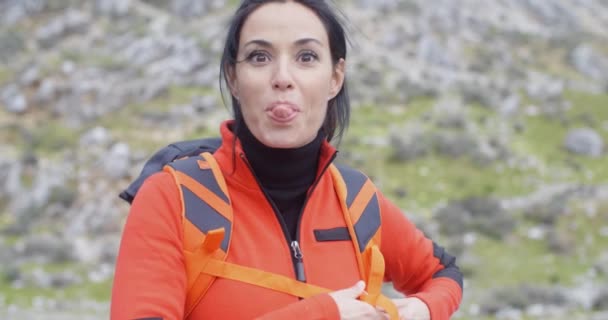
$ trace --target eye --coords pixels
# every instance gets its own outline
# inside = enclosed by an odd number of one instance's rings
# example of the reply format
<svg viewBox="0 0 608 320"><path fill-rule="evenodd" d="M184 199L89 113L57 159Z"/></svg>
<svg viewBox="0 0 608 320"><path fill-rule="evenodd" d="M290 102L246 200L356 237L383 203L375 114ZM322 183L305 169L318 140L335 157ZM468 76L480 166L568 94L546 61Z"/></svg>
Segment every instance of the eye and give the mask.
<svg viewBox="0 0 608 320"><path fill-rule="evenodd" d="M311 51L303 51L298 57L299 61L303 62L304 63L311 63L317 60L318 60L318 58L317 54Z"/></svg>
<svg viewBox="0 0 608 320"><path fill-rule="evenodd" d="M253 51L247 56L246 60L255 64L262 64L266 63L270 61L270 57L267 52L259 51Z"/></svg>

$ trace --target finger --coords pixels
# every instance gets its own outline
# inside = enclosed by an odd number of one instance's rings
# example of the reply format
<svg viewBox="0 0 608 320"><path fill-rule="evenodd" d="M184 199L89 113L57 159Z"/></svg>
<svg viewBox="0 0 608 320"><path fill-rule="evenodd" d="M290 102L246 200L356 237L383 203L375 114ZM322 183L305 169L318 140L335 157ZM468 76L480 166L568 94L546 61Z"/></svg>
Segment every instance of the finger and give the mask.
<svg viewBox="0 0 608 320"><path fill-rule="evenodd" d="M339 296L344 297L346 297L355 299L363 293L364 293L365 283L362 281L358 281L354 286L341 290L337 292Z"/></svg>
<svg viewBox="0 0 608 320"><path fill-rule="evenodd" d="M385 313L368 303L360 301L356 301L360 304L360 308L364 309L364 313L369 316L365 318L367 319L386 320L388 320L391 318Z"/></svg>
<svg viewBox="0 0 608 320"><path fill-rule="evenodd" d="M408 305L410 301L406 298L400 298L396 299L392 299L392 301L397 308L403 307Z"/></svg>

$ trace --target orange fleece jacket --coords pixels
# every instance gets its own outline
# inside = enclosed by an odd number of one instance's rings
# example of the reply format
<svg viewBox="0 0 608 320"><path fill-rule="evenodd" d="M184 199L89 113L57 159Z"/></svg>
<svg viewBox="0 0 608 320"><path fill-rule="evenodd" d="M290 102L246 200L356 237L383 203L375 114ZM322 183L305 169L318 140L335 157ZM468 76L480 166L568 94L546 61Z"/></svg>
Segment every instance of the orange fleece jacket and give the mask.
<svg viewBox="0 0 608 320"><path fill-rule="evenodd" d="M182 206L178 188L170 174L163 171L148 178L135 198L125 225L116 266L111 306L111 319L157 319L170 320L184 319L184 304L186 292L186 276L182 249L183 235L181 216ZM462 297L462 277L452 258L414 226L397 207L379 193L382 235L381 251L385 259L385 280L393 282L396 289L411 297L418 297L429 306L432 320L447 320L457 309ZM234 210L233 233L227 261L293 277L294 273L290 249L277 219L242 156L233 157L232 151L243 154L238 139L235 146L232 133L225 122L221 128L223 144L214 155L224 173ZM335 150L325 142L321 152L319 181L306 203L300 226L300 240L307 282L334 290L350 287L360 278L351 240L322 242L315 240L314 230L325 230L345 226L329 172L321 169L330 161ZM217 279L187 319L340 319L338 309L332 298L327 294L301 300L296 297L246 284L224 279Z"/></svg>

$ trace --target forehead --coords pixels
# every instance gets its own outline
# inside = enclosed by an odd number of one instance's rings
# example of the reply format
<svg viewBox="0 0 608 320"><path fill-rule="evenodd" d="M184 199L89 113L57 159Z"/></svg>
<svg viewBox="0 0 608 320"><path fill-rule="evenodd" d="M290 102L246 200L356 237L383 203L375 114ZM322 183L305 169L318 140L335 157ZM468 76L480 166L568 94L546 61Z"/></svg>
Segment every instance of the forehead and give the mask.
<svg viewBox="0 0 608 320"><path fill-rule="evenodd" d="M240 43L241 45L250 40L257 39L261 39L269 41L272 43L281 42L294 42L299 39L306 38L314 38L323 43L328 43L327 33L323 24L315 12L303 5L295 2L290 1L285 3L273 2L263 5L252 12L246 20L241 30Z"/></svg>

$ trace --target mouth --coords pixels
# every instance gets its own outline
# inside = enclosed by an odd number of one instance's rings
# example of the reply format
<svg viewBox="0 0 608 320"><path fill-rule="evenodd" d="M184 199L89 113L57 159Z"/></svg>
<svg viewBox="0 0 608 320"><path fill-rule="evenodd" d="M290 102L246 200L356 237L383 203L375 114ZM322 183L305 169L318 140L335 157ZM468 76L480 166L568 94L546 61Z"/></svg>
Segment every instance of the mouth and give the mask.
<svg viewBox="0 0 608 320"><path fill-rule="evenodd" d="M301 111L297 105L287 101L275 101L265 108L265 111L269 118L275 122L282 124L288 123L297 117L297 116Z"/></svg>

